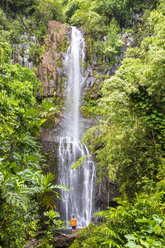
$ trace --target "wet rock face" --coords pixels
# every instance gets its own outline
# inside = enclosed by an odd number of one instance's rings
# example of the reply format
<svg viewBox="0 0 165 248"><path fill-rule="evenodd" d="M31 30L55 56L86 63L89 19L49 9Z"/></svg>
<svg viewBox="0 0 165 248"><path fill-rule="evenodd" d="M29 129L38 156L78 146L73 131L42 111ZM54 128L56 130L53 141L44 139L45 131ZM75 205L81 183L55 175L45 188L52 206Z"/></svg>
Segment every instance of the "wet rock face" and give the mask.
<svg viewBox="0 0 165 248"><path fill-rule="evenodd" d="M116 206L116 202L112 200L116 197L117 197L117 182L114 183L110 182L109 181L108 175L104 177L100 183L100 184L97 185L97 192L95 202L95 206L97 211L100 210L104 210L108 207L112 207Z"/></svg>
<svg viewBox="0 0 165 248"><path fill-rule="evenodd" d="M125 45L124 44L125 51L127 48L127 47L131 46L131 48L134 44L134 39L131 33L125 32L122 36L122 41L123 41Z"/></svg>
<svg viewBox="0 0 165 248"><path fill-rule="evenodd" d="M12 56L11 63L18 63L33 70L35 64L37 67L37 77L42 83L44 90L44 96L46 97L53 96L55 92L59 96L61 95L64 88L65 78L62 65L63 59L65 57L65 53L68 47L69 43L69 39L68 35L69 31L69 26L55 21L49 21L48 24L47 35L44 41L45 50L41 58L41 62L38 66L38 62L35 62L33 47L38 42L35 36L29 37L26 33L20 36L20 41L16 44L12 44L15 51ZM40 49L43 46L41 45Z"/></svg>
<svg viewBox="0 0 165 248"><path fill-rule="evenodd" d="M18 63L22 66L30 68L32 70L34 68L34 64L30 59L29 51L30 49L31 44L34 43L32 44L36 43L37 40L35 36L33 36L29 37L25 32L24 34L19 37L21 38L18 38L18 43L12 44L12 46L14 51L12 55L11 63L15 64Z"/></svg>
<svg viewBox="0 0 165 248"><path fill-rule="evenodd" d="M63 54L66 51L68 42L67 40L67 36L66 36L69 29L69 27L58 22L54 21L49 21L48 24L48 29L47 36L44 42L45 44L45 51L42 56L42 60L41 64L38 68L38 77L41 81L43 85L44 91L44 97L53 96L54 92L59 95L62 93L63 87L63 79L64 75L62 66Z"/></svg>
<svg viewBox="0 0 165 248"><path fill-rule="evenodd" d="M59 135L58 137L59 127L60 125L48 119L43 129L42 130L40 137L40 141L42 146L42 155L43 153L46 160L46 165L48 166L43 166L43 171L44 173L48 173L50 172L54 175L54 179L53 184L55 184L56 186L58 179L58 172L59 156L58 152L59 148ZM56 199L56 210L59 211L61 207L61 201L58 199ZM61 192L59 190L55 190L59 193Z"/></svg>

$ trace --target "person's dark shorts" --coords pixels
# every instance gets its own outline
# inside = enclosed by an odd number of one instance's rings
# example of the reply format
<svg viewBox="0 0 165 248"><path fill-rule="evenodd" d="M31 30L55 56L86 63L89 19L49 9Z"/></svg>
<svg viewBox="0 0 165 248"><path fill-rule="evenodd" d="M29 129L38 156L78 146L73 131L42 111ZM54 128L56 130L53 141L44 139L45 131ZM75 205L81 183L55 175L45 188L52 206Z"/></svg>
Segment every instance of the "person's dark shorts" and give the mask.
<svg viewBox="0 0 165 248"><path fill-rule="evenodd" d="M76 229L76 226L72 226L72 229Z"/></svg>

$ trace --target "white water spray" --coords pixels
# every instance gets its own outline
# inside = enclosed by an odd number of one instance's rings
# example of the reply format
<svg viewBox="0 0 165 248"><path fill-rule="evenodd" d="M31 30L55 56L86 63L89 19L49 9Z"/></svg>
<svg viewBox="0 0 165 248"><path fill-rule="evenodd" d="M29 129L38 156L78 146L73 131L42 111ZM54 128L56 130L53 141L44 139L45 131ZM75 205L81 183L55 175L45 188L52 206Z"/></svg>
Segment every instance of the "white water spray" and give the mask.
<svg viewBox="0 0 165 248"><path fill-rule="evenodd" d="M64 114L64 120L62 124L63 130L60 136L59 153L60 159L58 169L59 167L59 183L69 186L71 192L62 191L61 210L61 215L62 219L66 221L66 225L73 215L78 219L78 225L83 227L89 225L94 210L93 208L95 176L95 167L94 162L90 159L90 155L87 147L80 144L80 140L82 135L83 129L83 119L80 115L80 104L81 86L83 82L83 69L81 63L84 59L84 51L85 43L81 32L76 28L72 26L71 41L65 61L65 66L67 78L66 103L66 110ZM72 164L74 164L77 160L85 155L86 157L82 165L77 169L71 169Z"/></svg>

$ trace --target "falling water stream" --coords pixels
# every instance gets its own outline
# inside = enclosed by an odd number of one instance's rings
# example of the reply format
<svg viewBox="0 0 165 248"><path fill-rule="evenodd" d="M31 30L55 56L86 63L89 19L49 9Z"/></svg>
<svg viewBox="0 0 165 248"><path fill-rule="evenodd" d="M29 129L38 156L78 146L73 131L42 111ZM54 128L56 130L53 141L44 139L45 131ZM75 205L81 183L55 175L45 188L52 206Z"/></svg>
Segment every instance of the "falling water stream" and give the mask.
<svg viewBox="0 0 165 248"><path fill-rule="evenodd" d="M62 130L60 134L59 155L60 158L58 167L59 173L59 183L69 186L71 192L62 191L61 193L62 197L61 202L61 216L67 225L73 215L77 218L79 227L85 227L90 223L91 219L94 209L94 200L95 168L94 162L92 160L87 147L82 145L80 143L85 126L83 117L80 114L80 109L82 89L83 79L84 81L83 72L83 68L81 64L85 57L84 52L85 44L83 36L80 30L79 31L76 27L72 27L71 37L71 41L70 46L68 50L64 65L66 72L67 79L66 100L66 109L64 115L64 119L62 125ZM77 169L71 169L71 167L80 157L85 157L83 164Z"/></svg>

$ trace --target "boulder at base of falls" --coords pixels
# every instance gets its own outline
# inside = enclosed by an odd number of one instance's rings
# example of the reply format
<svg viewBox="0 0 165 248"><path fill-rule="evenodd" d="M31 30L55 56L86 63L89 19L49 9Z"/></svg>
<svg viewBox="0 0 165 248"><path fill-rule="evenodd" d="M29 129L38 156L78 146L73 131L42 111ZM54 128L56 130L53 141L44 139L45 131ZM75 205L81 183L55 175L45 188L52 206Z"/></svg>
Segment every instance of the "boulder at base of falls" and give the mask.
<svg viewBox="0 0 165 248"><path fill-rule="evenodd" d="M57 247L65 248L69 247L73 242L76 238L78 234L76 232L75 234L65 235L61 235L59 236L54 238L54 246L52 247L56 247L59 248Z"/></svg>
<svg viewBox="0 0 165 248"><path fill-rule="evenodd" d="M78 234L78 233L71 234L67 235L60 232L59 231L58 236L54 237L54 239L53 248L66 248L68 247L73 243L76 238ZM25 247L26 248L37 248L40 244L42 242L42 238L37 237L39 238L34 238L30 241L29 242ZM57 236L57 233L56 234Z"/></svg>

